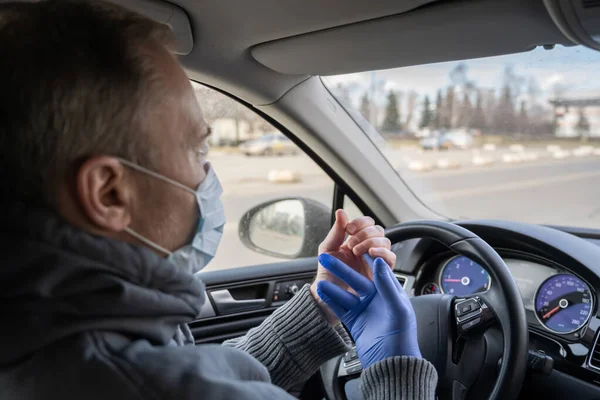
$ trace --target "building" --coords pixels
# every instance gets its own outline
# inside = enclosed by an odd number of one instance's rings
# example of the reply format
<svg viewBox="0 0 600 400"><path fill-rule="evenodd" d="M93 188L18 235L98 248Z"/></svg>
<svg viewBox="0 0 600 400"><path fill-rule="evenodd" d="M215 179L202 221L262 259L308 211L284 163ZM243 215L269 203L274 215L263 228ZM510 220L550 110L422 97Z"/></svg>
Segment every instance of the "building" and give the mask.
<svg viewBox="0 0 600 400"><path fill-rule="evenodd" d="M549 101L554 108L555 128L555 135L559 137L600 137L600 90L592 91L580 91L567 93L559 98L554 99Z"/></svg>

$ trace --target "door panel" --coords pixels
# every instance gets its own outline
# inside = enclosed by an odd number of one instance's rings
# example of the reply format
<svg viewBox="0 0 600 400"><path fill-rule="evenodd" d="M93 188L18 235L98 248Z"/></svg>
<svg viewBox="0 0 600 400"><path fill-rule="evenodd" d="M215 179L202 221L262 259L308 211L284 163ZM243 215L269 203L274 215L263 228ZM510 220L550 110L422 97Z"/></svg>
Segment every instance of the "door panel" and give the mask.
<svg viewBox="0 0 600 400"><path fill-rule="evenodd" d="M284 304L302 285L313 281L317 270L317 257L312 257L293 261L223 270L208 271L200 274L200 278L206 283L207 299L199 319L189 324L197 344L206 343L219 343L225 340L245 334L251 328L258 325L277 308Z"/></svg>

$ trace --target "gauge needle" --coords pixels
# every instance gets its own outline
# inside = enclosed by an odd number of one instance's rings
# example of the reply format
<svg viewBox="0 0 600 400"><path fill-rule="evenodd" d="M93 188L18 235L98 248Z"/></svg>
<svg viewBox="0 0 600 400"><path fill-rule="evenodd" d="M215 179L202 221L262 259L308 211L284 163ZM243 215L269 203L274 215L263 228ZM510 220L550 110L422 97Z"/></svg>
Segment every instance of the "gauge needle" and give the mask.
<svg viewBox="0 0 600 400"><path fill-rule="evenodd" d="M561 308L562 307L558 306L556 307L545 314L542 318L542 319L546 319L551 316Z"/></svg>
<svg viewBox="0 0 600 400"><path fill-rule="evenodd" d="M461 279L444 279L444 282L453 282L460 283L461 281Z"/></svg>

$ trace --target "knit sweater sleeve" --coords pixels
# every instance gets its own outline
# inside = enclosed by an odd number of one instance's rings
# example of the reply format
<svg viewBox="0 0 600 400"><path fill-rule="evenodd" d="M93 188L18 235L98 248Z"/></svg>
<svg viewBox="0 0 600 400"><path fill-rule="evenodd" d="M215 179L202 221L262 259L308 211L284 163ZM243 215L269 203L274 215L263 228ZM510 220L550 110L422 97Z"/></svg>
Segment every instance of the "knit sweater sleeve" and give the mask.
<svg viewBox="0 0 600 400"><path fill-rule="evenodd" d="M374 364L362 372L361 392L363 400L434 400L438 378L437 372L432 364L426 360L413 357L402 356L388 358Z"/></svg>
<svg viewBox="0 0 600 400"><path fill-rule="evenodd" d="M325 361L342 354L349 349L351 341L348 335L341 325L333 327L327 320L309 290L309 285L305 285L295 296L284 305L278 309L259 326L252 329L244 336L226 341L223 345L240 349L249 353L266 366L275 385L288 389L300 382L307 380Z"/></svg>

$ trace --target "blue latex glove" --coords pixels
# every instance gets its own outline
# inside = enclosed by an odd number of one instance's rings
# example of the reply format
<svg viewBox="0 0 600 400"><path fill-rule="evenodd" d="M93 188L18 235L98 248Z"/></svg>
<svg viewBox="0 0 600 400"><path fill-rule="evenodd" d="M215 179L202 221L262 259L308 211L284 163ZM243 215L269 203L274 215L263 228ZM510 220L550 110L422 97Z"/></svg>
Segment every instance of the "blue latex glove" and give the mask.
<svg viewBox="0 0 600 400"><path fill-rule="evenodd" d="M410 300L386 263L380 258L374 260L366 253L364 257L373 269L374 283L336 258L328 254L320 254L319 259L320 264L346 283L357 293L358 297L328 281L320 281L317 286L317 293L349 330L356 344L357 353L363 368L367 368L374 363L393 356L411 356L422 358L418 343L416 318Z"/></svg>

